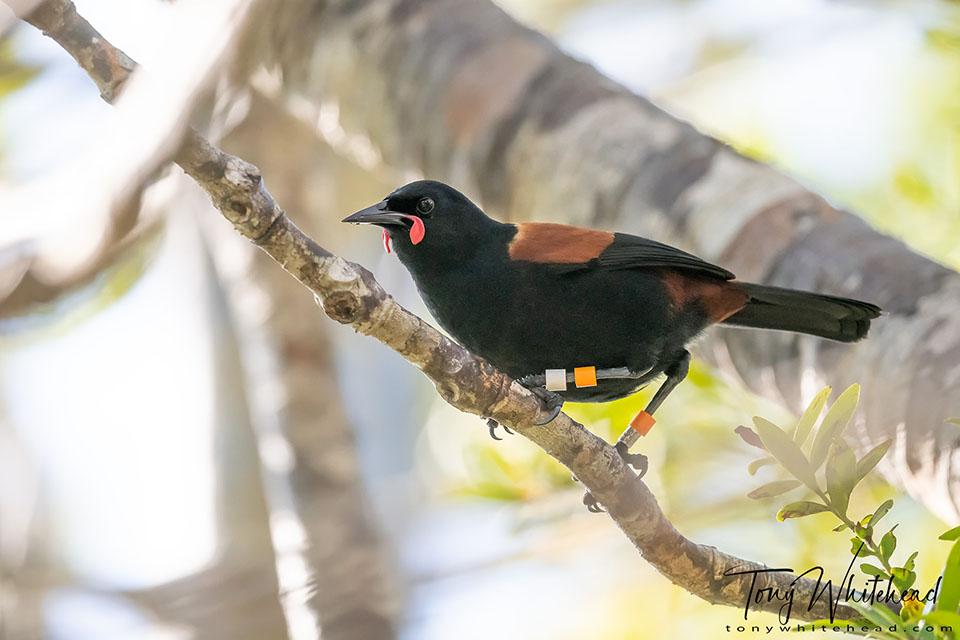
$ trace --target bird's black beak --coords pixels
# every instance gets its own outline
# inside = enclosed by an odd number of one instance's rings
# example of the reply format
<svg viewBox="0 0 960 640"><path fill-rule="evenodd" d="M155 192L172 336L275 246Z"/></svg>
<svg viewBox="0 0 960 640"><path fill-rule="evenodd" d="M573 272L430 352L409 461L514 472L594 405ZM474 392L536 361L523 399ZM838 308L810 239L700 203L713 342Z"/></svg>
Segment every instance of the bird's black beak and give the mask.
<svg viewBox="0 0 960 640"><path fill-rule="evenodd" d="M388 209L386 200L361 210L353 214L342 220L343 223L364 224L372 224L380 226L406 226L408 216Z"/></svg>

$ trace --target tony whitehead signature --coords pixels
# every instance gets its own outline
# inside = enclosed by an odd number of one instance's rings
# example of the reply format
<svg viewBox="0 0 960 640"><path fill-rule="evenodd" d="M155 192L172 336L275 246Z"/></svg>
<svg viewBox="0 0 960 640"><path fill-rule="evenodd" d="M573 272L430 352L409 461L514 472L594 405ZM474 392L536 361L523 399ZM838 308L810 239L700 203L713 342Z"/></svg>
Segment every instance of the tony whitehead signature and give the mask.
<svg viewBox="0 0 960 640"><path fill-rule="evenodd" d="M871 605L878 603L899 603L908 599L916 599L922 602L935 601L939 592L942 578L938 578L936 585L922 597L917 589L910 589L900 592L892 584L892 578L888 578L885 585L881 585L881 578L876 576L866 580L864 590L858 591L853 588L854 575L852 573L853 566L863 547L862 543L848 566L839 587L835 589L832 580L824 580L824 569L820 566L813 567L797 575L785 588L769 587L756 588L759 574L779 572L794 573L792 568L776 568L750 569L739 571L737 567L726 570L724 575L728 577L747 575L751 576L750 589L744 606L744 619L746 620L752 605L759 605L765 602L780 602L779 619L782 624L788 624L793 610L797 582L804 577L815 578L815 585L806 606L808 613L825 595L829 609L829 620L833 622L840 602L859 602Z"/></svg>

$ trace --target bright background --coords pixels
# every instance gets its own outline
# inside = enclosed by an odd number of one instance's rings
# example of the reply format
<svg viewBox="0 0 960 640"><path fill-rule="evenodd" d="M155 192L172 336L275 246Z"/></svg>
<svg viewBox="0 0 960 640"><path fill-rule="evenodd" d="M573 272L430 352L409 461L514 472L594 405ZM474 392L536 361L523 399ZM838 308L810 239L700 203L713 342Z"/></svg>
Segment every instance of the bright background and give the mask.
<svg viewBox="0 0 960 640"><path fill-rule="evenodd" d="M219 378L224 311L194 227L172 221L158 240L85 288L41 311L0 322L0 555L36 554L58 579L45 586L45 638L190 638L185 629L153 620L120 591L161 585L217 561L226 527L219 505L242 504L229 522L261 519L253 443L239 435L226 451L220 441L244 410L235 383ZM600 70L739 149L779 168L935 259L960 268L960 9L950 2L835 2L823 0L721 0L649 1L503 0L500 5ZM359 457L404 600L401 637L407 640L728 637L723 627L740 623L743 612L708 605L672 585L648 566L607 518L584 512L578 487L558 464L519 436L492 442L482 422L445 406L425 379L387 348L320 319L335 345L342 396L357 433ZM791 417L698 367L659 413L658 427L642 444L653 465L646 479L675 526L695 540L773 566L823 566L839 579L848 564L848 536L830 533L825 517L776 523L780 500L751 501L744 494L764 481L746 473L753 454L732 431L758 413L786 425ZM0 191L51 175L79 151L96 144L97 123L107 111L89 80L54 43L21 26L0 43ZM170 6L147 0L76 0L80 11L112 41L143 62L164 49L159 37ZM397 185L383 168L364 169L313 140L324 167L323 188L304 197L331 221L380 198ZM931 544L947 526L885 484L875 482L855 495L853 513L866 512L892 495L901 549L920 550L918 585L933 585L947 551L946 543ZM321 244L367 266L408 309L427 314L396 257L382 255L378 232L330 225ZM568 406L570 413L606 437L613 437L646 396L602 406ZM15 615L2 598L24 584L0 582L0 615ZM223 464L248 482L224 485ZM285 170L250 156L268 175ZM238 149L249 134L241 128L232 135Z"/></svg>

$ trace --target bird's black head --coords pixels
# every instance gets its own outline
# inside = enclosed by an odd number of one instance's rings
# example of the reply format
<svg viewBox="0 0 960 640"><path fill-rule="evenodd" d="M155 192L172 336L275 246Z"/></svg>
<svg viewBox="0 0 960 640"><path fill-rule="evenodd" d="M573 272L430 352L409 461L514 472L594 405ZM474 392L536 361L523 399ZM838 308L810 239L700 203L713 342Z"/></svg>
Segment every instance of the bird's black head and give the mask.
<svg viewBox="0 0 960 640"><path fill-rule="evenodd" d="M389 240L401 260L408 268L425 267L435 268L464 259L480 248L490 236L489 229L503 226L489 218L465 196L455 189L443 183L429 180L421 180L405 185L387 196L383 201L345 218L342 222L379 225L384 229L384 241Z"/></svg>

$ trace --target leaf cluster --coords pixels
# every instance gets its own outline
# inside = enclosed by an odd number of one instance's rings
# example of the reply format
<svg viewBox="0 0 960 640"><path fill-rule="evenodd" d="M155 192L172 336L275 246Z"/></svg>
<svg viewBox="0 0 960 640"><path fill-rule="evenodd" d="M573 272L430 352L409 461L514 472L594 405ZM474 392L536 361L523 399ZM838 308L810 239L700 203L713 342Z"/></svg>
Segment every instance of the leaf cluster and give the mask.
<svg viewBox="0 0 960 640"><path fill-rule="evenodd" d="M792 477L769 482L750 492L747 496L757 499L779 496L799 488L806 488L807 497L781 507L777 515L779 521L822 513L831 513L839 521L833 531L851 531L851 554L869 560L860 564L861 572L885 583L892 583L900 593L910 592L916 580L915 563L919 552L914 552L901 564L894 564L893 557L898 545L895 524L878 537L879 525L893 505L893 500L886 500L870 513L856 520L849 515L850 496L887 453L891 440L883 441L858 459L842 437L856 410L859 400L859 385L852 385L843 392L823 415L831 390L828 386L817 394L792 430L787 430L761 417L754 417L754 429L741 426L736 431L747 443L764 450L768 455L751 462L747 470L753 475L764 466L777 464ZM857 607L865 617L863 621L888 630L867 634L889 637L892 626L897 625L899 637L915 637L902 622L916 623L924 615L922 603L915 597L904 602L899 616L885 607ZM957 587L960 599L960 568L958 568Z"/></svg>
<svg viewBox="0 0 960 640"><path fill-rule="evenodd" d="M912 552L902 564L894 564L893 557L898 545L895 523L877 540L878 525L895 503L887 499L872 512L855 521L848 514L850 495L883 458L891 444L890 440L882 442L858 459L842 437L859 403L859 385L852 385L841 394L823 417L811 442L810 437L831 393L829 386L817 394L792 430L788 431L760 417L754 417L755 430L741 425L735 431L749 444L764 450L767 455L750 463L748 470L752 476L763 466L778 464L793 477L767 483L750 492L748 496L755 499L776 497L801 487L807 488L808 499L791 502L780 509L777 515L779 521L821 513L832 513L839 522L833 531L851 530L851 554L870 560L859 565L863 573L892 585L905 596L899 614L884 606L869 607L857 602L850 603L863 617L858 622L873 628L865 634L871 637L916 640L933 640L960 637L960 526L941 534L940 540L955 541L943 570L938 593L934 602L924 603L914 585L916 578L915 565L918 552ZM953 418L947 421L960 425L960 419Z"/></svg>

